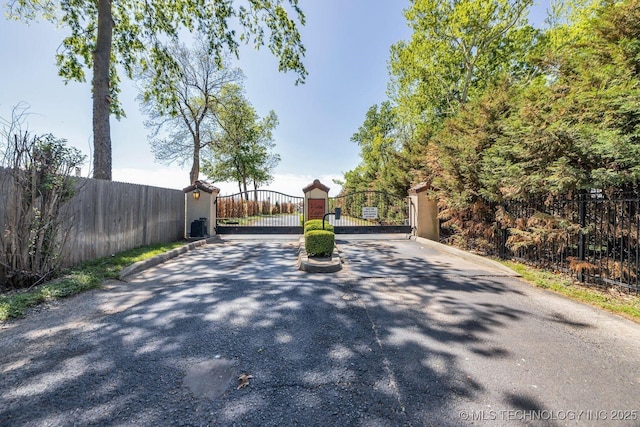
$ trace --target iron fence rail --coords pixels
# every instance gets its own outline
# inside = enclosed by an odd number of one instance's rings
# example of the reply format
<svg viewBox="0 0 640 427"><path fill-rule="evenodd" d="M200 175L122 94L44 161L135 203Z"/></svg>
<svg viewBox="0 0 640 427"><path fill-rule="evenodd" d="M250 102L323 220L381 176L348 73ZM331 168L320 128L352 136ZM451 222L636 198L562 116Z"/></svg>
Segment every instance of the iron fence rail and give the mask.
<svg viewBox="0 0 640 427"><path fill-rule="evenodd" d="M497 219L494 241L497 254L503 258L514 258L545 267L570 273L582 282L603 286L616 286L635 292L640 291L640 280L638 272L640 261L640 198L637 192L608 195L597 191L579 193L575 196L558 196L524 202L504 204L496 207Z"/></svg>
<svg viewBox="0 0 640 427"><path fill-rule="evenodd" d="M233 227L234 229L243 228L275 228L280 229L288 227L301 227L301 221L300 217L303 213L304 207L304 198L288 195L274 191L266 190L252 190L245 193L238 193L226 196L218 196L216 204L217 228Z"/></svg>
<svg viewBox="0 0 640 427"><path fill-rule="evenodd" d="M403 226L408 225L409 213L407 198L384 192L371 190L354 192L329 198L329 211L334 211L336 207L341 208L341 215L347 220L351 221L353 226ZM375 213L375 218L367 219L364 213L368 210Z"/></svg>

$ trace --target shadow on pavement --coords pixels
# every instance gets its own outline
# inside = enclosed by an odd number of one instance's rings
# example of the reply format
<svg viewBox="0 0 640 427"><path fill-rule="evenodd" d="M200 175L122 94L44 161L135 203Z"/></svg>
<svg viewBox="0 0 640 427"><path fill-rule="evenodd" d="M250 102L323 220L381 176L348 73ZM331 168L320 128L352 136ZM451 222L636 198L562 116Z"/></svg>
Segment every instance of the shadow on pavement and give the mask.
<svg viewBox="0 0 640 427"><path fill-rule="evenodd" d="M488 274L479 267L470 271L442 260L432 262L399 249L369 246L345 251L352 272L321 276L294 271L296 246L290 242L214 244L141 275L129 287L148 292L147 297L121 312L96 315L73 323L43 324L16 337L0 356L0 424L163 425L342 425L380 426L415 425L459 426L458 405L487 391L461 358L459 348L488 359L510 357L510 351L492 339L503 329L535 314L512 309L502 303L504 296L518 295L518 291L475 273ZM545 408L526 395L505 395L504 405L513 408ZM211 382L211 392L207 394L206 381L198 382L206 390L200 394L184 384L195 366L202 370L197 372ZM240 389L228 380L244 373L251 375L248 386ZM354 250L375 253L353 268ZM474 294L474 299L460 298L460 294Z"/></svg>

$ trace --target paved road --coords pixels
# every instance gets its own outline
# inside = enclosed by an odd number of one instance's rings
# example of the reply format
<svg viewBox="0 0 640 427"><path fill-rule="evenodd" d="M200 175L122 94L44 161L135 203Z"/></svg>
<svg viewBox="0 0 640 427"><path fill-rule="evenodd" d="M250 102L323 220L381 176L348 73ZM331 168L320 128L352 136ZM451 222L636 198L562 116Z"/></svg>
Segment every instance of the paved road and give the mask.
<svg viewBox="0 0 640 427"><path fill-rule="evenodd" d="M256 219L249 224L249 226L260 227L276 227L289 226L287 227L296 226L300 226L300 214L279 214L281 215L266 216Z"/></svg>
<svg viewBox="0 0 640 427"><path fill-rule="evenodd" d="M329 276L295 271L297 241L284 237L257 241L246 236L207 246L135 277L130 284L114 283L110 288L74 298L5 326L0 333L0 425L349 425L374 426L535 425L640 425L640 328L635 324L529 286L490 267L466 261L408 240L383 241L342 237L338 241L346 268ZM252 376L247 387L237 389L235 381L242 372Z"/></svg>

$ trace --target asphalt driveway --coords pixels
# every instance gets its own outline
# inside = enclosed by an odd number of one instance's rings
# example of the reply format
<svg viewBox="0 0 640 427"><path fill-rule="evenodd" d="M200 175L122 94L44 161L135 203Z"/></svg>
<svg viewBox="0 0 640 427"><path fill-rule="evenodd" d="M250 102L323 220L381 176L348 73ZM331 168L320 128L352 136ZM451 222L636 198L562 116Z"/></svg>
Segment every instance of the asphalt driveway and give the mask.
<svg viewBox="0 0 640 427"><path fill-rule="evenodd" d="M427 425L640 425L640 328L636 324L531 287L489 265L475 263L402 238L384 241L339 237L339 245L346 267L336 274L312 274L296 271L297 238L271 236L268 240L230 239L208 245L133 277L130 283L114 282L105 289L85 294L30 314L27 318L1 326L0 335L0 425L360 425L364 426ZM240 374L250 376L247 386L237 388Z"/></svg>

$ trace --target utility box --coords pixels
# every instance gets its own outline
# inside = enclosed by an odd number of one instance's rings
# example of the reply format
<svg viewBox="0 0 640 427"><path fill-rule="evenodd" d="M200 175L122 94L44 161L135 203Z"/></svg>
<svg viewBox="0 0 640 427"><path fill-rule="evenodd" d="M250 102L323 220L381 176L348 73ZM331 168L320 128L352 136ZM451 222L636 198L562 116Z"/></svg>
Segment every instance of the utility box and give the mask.
<svg viewBox="0 0 640 427"><path fill-rule="evenodd" d="M183 189L185 196L185 216L184 235L185 239L202 239L210 236L210 231L215 235L216 213L216 201L220 190L216 187L204 181L197 181L193 184Z"/></svg>
<svg viewBox="0 0 640 427"><path fill-rule="evenodd" d="M208 237L208 233L206 225L206 218L200 218L191 222L190 235L191 238L204 237Z"/></svg>

